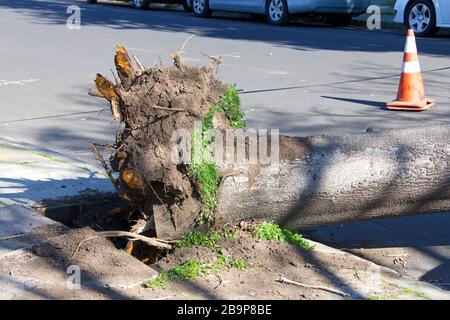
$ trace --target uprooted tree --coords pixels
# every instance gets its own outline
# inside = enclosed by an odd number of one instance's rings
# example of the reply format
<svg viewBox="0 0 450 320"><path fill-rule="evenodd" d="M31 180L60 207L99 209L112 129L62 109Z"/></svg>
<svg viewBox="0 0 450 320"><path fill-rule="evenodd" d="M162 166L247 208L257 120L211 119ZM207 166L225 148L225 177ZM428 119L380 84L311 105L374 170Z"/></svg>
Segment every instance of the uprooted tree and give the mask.
<svg viewBox="0 0 450 320"><path fill-rule="evenodd" d="M153 228L159 237L176 237L199 225L208 225L216 220L236 222L245 219L263 219L276 221L291 227L297 227L434 211L450 210L449 173L450 147L449 141L450 131L447 125L382 132L370 132L339 137L318 136L305 138L277 136L277 163L251 163L239 162L222 165L210 157L213 140L207 131L214 128L220 131L244 127L243 115L239 110L239 98L235 86L227 86L213 76L219 61L214 59L210 66L200 68L186 66L179 55L173 54L174 66L165 67L161 65L145 68L136 57L131 58L121 45L116 48L115 63L119 79L114 83L98 73L92 94L109 100L114 118L121 122L108 164L103 163L120 196L128 200L132 209L141 211L147 220L143 229ZM247 136L245 140L245 154L249 157L251 145L258 145L260 157L262 148L269 156L274 154L273 144L251 139ZM193 142L187 157L177 147ZM189 133L189 139L173 133L180 128ZM174 156L190 161L174 161Z"/></svg>

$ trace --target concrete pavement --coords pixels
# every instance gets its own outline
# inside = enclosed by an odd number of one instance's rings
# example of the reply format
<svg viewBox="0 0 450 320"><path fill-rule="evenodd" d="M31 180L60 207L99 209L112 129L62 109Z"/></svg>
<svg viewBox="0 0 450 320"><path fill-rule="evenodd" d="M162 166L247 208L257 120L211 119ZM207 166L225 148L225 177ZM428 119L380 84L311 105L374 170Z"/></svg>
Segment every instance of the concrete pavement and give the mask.
<svg viewBox="0 0 450 320"><path fill-rule="evenodd" d="M15 205L31 205L39 200L76 195L88 189L103 191L114 191L110 181L105 175L103 169L96 164L87 163L40 147L27 144L10 143L0 139L0 207Z"/></svg>

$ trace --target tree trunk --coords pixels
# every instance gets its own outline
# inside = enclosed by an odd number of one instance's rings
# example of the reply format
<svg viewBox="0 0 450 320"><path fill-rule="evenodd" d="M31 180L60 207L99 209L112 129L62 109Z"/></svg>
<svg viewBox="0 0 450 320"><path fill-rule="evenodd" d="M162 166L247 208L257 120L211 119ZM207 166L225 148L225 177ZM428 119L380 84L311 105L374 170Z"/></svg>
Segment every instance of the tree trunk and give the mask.
<svg viewBox="0 0 450 320"><path fill-rule="evenodd" d="M219 193L219 213L236 222L245 219L272 220L292 228L386 217L450 210L449 171L450 149L450 131L448 125L437 125L431 127L396 130L377 133L367 133L333 137L320 136L301 139L307 147L306 153L299 160L281 162L279 166L260 167L259 173L249 179L245 168L238 174L226 177L222 183Z"/></svg>
<svg viewBox="0 0 450 320"><path fill-rule="evenodd" d="M246 219L272 220L289 227L298 227L445 210L450 210L449 183L449 128L446 124L430 127L332 137L320 136L305 138L279 136L279 148L270 150L271 156L279 153L280 163L276 165L250 164L225 166L218 160L221 179L217 200L218 214L237 222ZM177 53L173 55L174 65L169 67L157 66L146 69L134 56L134 63L123 46L117 46L115 60L118 77L114 83L99 74L96 78L96 89L91 90L90 94L106 98L110 103L113 117L122 123L117 133L109 168L104 160L96 153L121 196L130 201L130 208L142 212L159 237L177 237L189 231L207 204L214 201L204 201L203 197L217 190L202 191L202 182L195 178L190 163L175 163L172 158L178 142L187 140L173 135L176 129L185 128L190 140L196 121L203 121L212 107L227 90L227 86L215 78L214 71L220 61L216 60L207 68L187 67ZM212 125L222 131L231 127L231 118L220 113L213 113ZM249 155L256 140L247 139L243 145ZM266 153L266 146L260 139L256 145ZM216 212L215 201L208 211ZM214 169L214 182L220 180ZM112 176L114 171L119 173L117 180Z"/></svg>

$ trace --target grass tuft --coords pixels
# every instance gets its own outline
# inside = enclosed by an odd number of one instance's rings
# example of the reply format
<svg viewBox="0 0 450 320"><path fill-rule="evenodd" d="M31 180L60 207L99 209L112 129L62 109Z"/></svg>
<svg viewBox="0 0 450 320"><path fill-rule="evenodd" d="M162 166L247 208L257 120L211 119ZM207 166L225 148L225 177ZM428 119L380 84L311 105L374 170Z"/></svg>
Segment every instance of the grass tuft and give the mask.
<svg viewBox="0 0 450 320"><path fill-rule="evenodd" d="M242 270L246 269L248 267L244 260L241 258L237 259L236 259L231 262L231 267L235 269Z"/></svg>
<svg viewBox="0 0 450 320"><path fill-rule="evenodd" d="M215 260L207 259L203 260L189 259L182 263L173 267L167 271L161 271L156 278L145 283L145 287L150 288L166 288L170 281L185 280L193 280L199 277L217 273L223 270L232 269L244 270L248 267L244 260L242 259L231 260L229 256L219 254Z"/></svg>
<svg viewBox="0 0 450 320"><path fill-rule="evenodd" d="M172 280L189 279L194 279L198 277L201 273L202 267L202 263L200 260L188 259L183 263L174 267L168 271L169 278Z"/></svg>
<svg viewBox="0 0 450 320"><path fill-rule="evenodd" d="M217 232L209 233L205 234L198 231L192 231L186 235L176 242L175 247L177 248L181 248L197 246L213 247L217 247L217 242L221 240L221 235Z"/></svg>
<svg viewBox="0 0 450 320"><path fill-rule="evenodd" d="M303 239L301 235L290 230L282 228L276 224L268 222L264 222L253 227L252 232L254 238L260 240L273 240L288 243L303 249L309 250L313 249L314 246L310 244L307 240Z"/></svg>
<svg viewBox="0 0 450 320"><path fill-rule="evenodd" d="M150 288L166 288L169 280L168 273L166 272L160 272L156 278L149 281L145 283L145 287Z"/></svg>

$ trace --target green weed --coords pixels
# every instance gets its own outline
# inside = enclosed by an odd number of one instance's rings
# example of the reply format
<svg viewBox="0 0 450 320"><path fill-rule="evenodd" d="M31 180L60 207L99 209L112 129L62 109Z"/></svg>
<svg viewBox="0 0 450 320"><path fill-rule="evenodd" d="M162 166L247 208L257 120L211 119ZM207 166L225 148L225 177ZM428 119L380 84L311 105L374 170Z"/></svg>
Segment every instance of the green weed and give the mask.
<svg viewBox="0 0 450 320"><path fill-rule="evenodd" d="M383 282L387 284L391 285L400 290L398 293L388 294L380 296L372 296L367 299L370 300L384 300L395 299L399 299L403 296L408 295L412 295L422 299L428 300L432 300L432 298L431 298L424 293L419 291L404 287L398 285L382 279Z"/></svg>
<svg viewBox="0 0 450 320"><path fill-rule="evenodd" d="M252 233L254 238L260 240L274 240L289 243L303 249L310 250L315 246L312 245L299 234L291 231L287 229L282 228L276 224L267 222L264 222L253 227Z"/></svg>
<svg viewBox="0 0 450 320"><path fill-rule="evenodd" d="M175 247L178 248L198 246L213 247L217 246L217 242L223 237L217 232L209 233L205 234L198 231L192 231L186 235L176 242Z"/></svg>
<svg viewBox="0 0 450 320"><path fill-rule="evenodd" d="M168 274L167 272L160 272L156 278L149 281L145 284L146 287L151 288L158 288L156 287L162 288L166 288L168 281L169 281Z"/></svg>
<svg viewBox="0 0 450 320"><path fill-rule="evenodd" d="M185 280L194 280L199 277L217 273L224 270L231 269L243 270L248 267L242 259L231 260L227 255L218 254L215 260L207 259L203 260L189 259L181 264L175 266L167 271L162 271L156 278L145 283L146 288L157 288L155 287L165 288L170 281Z"/></svg>
<svg viewBox="0 0 450 320"><path fill-rule="evenodd" d="M247 264L245 262L242 258L238 258L240 259L233 260L231 263L231 267L235 269L242 270L246 269L247 268Z"/></svg>

